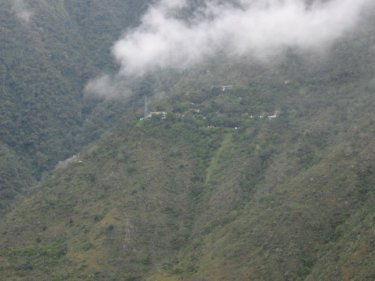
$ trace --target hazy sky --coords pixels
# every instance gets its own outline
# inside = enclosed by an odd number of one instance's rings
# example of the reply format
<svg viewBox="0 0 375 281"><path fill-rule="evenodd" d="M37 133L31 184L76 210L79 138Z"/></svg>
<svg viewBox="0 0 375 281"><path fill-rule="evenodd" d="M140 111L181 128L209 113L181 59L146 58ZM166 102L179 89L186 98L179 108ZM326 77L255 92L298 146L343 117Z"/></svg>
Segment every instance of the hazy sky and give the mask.
<svg viewBox="0 0 375 281"><path fill-rule="evenodd" d="M327 50L331 44L354 28L360 17L361 13L373 0L344 0L316 1L312 4L308 5L305 0L237 0L236 5L224 3L229 1L208 0L186 19L182 19L180 15L188 1L180 0L162 0L150 7L143 17L140 25L126 34L114 44L112 52L121 69L118 75L122 77L143 75L149 71L166 68L184 69L200 63L203 59L215 56L219 52L224 53L229 57L250 56L261 61L268 61L288 48L296 48L301 51L312 52ZM88 86L88 90L94 90L98 87L104 89L106 84L110 82L110 77L102 77L97 80L91 81Z"/></svg>

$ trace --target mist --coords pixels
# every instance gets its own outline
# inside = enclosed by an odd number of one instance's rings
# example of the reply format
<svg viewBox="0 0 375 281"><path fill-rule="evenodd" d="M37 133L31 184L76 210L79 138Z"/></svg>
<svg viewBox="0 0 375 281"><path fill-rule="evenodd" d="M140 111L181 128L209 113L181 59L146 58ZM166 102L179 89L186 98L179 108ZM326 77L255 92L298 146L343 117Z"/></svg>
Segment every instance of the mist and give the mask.
<svg viewBox="0 0 375 281"><path fill-rule="evenodd" d="M179 0L162 0L150 7L143 17L140 25L136 28L125 33L122 38L115 43L112 49L113 56L121 68L115 78L105 78L108 88L113 79L117 80L121 77L138 77L152 71L170 68L178 70L183 70L201 63L220 54L228 58L250 58L265 63L271 62L282 55L285 50L292 49L308 53L322 53L329 52L329 48L338 40L353 30L360 19L361 14L372 1L368 0L333 0L329 1L319 0L315 1L295 0L249 0L225 1L211 0L205 1L193 10L189 9L189 1ZM105 95L105 84L102 77L89 83L87 89L91 92Z"/></svg>
<svg viewBox="0 0 375 281"><path fill-rule="evenodd" d="M33 14L33 12L29 9L24 1L25 0L12 0L12 7L18 19L25 23L29 23L32 18Z"/></svg>

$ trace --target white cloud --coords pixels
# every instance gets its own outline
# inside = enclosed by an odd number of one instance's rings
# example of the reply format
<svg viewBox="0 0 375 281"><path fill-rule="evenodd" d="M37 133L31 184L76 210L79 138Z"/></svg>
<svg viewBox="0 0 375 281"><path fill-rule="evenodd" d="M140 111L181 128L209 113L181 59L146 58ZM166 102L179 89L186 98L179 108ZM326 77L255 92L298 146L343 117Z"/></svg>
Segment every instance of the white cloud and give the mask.
<svg viewBox="0 0 375 281"><path fill-rule="evenodd" d="M118 76L112 77L108 75L103 75L89 81L85 87L84 91L93 95L100 98L111 98L121 96L130 96L130 88L126 79L122 79L122 77Z"/></svg>
<svg viewBox="0 0 375 281"><path fill-rule="evenodd" d="M167 0L161 0L158 4L151 6L143 17L140 25L132 31L125 34L113 47L113 54L121 69L118 76L141 76L150 71L167 68L184 69L198 64L203 61L220 53L233 58L250 57L264 61L270 60L287 49L295 48L300 51L315 52L327 49L338 39L343 36L354 27L360 18L361 13L373 0L326 0L307 1L313 3L307 4L305 0L238 0L234 3L228 5L227 1L207 0L187 18L179 15L189 5L189 1Z"/></svg>
<svg viewBox="0 0 375 281"><path fill-rule="evenodd" d="M189 23L176 17L172 11L183 7L186 1L163 0L158 5L151 7L143 18L142 24L138 28L127 34L113 46L113 53L117 61L121 62L122 74L142 74L157 67L165 67L184 68L198 63L208 56L212 56L220 50L224 50L227 54L235 56L249 55L259 58L266 58L283 49L294 47L306 50L317 50L328 46L342 36L356 24L362 10L370 1L366 0L334 0L326 2L319 2L309 7L302 0L287 0L241 1L241 7L225 4L220 4L216 1L207 1L208 5L202 8L198 18ZM210 17L201 18L201 14L210 15Z"/></svg>

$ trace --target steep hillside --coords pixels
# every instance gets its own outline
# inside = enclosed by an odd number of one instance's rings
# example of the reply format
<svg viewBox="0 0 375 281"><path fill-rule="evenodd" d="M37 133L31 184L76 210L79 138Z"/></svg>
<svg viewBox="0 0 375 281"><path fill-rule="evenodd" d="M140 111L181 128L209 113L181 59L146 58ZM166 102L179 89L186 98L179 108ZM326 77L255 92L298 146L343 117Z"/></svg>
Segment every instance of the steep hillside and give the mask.
<svg viewBox="0 0 375 281"><path fill-rule="evenodd" d="M88 80L102 71L111 69L110 47L114 40L119 37L124 29L136 23L148 1L78 1L43 1L39 0L29 1L18 1L0 0L1 37L0 54L0 77L1 81L0 112L1 123L0 132L0 140L9 146L22 158L30 164L38 175L55 165L57 161L68 157L89 141L93 140L101 129L100 125L90 127L90 135L88 136L83 124L86 119L93 120L107 128L112 120L109 116L117 111L116 107L112 107L112 112L103 115L97 107L102 108L98 101L84 99L83 89Z"/></svg>
<svg viewBox="0 0 375 281"><path fill-rule="evenodd" d="M32 186L34 182L32 175L31 168L26 166L18 156L7 146L1 143L0 144L0 209L0 215L14 199L24 188L28 186Z"/></svg>
<svg viewBox="0 0 375 281"><path fill-rule="evenodd" d="M188 70L157 72L134 81L134 97L129 100L118 99L102 102L91 100L86 104L81 93L83 82L90 75L95 76L101 68L112 71L105 54L111 32L138 19L131 12L133 8L140 11L146 7L139 1L108 1L116 10L99 1L36 1L30 1L30 9L41 14L27 25L16 20L8 2L2 1L4 19L5 32L9 37L2 46L6 54L1 74L6 76L1 98L0 155L0 207L9 209L0 217L0 279L15 281L101 280L136 281L226 281L231 280L294 281L375 280L375 30L374 17L365 17L356 30L337 41L327 53L314 54L289 48L278 61L266 64L245 59L213 58ZM48 17L59 19L51 29L60 32L39 32L35 28ZM50 168L51 172L25 192L19 191L32 183L32 174ZM148 96L149 116L144 116L143 95ZM19 52L27 52L25 62L16 63ZM45 66L45 77L32 69ZM73 154L78 153L51 169L56 162ZM125 8L129 8L129 18L120 18ZM61 52L51 53L47 47L61 48ZM112 28L105 19L120 23ZM78 48L65 49L64 41ZM13 36L8 35L18 28L23 30ZM49 23L38 27L48 30Z"/></svg>
<svg viewBox="0 0 375 281"><path fill-rule="evenodd" d="M0 166L5 168L1 170L0 187L0 210L11 204L15 195L32 185L33 181L38 180L61 160L65 159L77 152L86 144L96 139L106 130L114 124L123 111L132 106L129 101L104 101L84 97L83 89L88 80L103 71L113 69L110 48L114 40L120 36L124 29L136 24L148 1L58 1L20 1L0 0L0 36L1 40L0 49L0 142L7 148L1 149ZM10 156L2 155L6 151L12 151Z"/></svg>
<svg viewBox="0 0 375 281"><path fill-rule="evenodd" d="M341 57L351 58L345 44L325 67L312 71L296 59L294 65L280 74L259 76L225 91L202 82L181 84L175 95L164 101L151 101L152 106L169 111L165 119L156 116L146 120L139 120L129 112L114 130L57 170L46 181L34 188L29 197L19 200L0 224L1 234L0 243L1 275L11 280L372 280L375 275L374 268L375 170L374 91L372 63L349 66ZM289 81L277 79L286 76ZM347 65L342 68L334 65Z"/></svg>

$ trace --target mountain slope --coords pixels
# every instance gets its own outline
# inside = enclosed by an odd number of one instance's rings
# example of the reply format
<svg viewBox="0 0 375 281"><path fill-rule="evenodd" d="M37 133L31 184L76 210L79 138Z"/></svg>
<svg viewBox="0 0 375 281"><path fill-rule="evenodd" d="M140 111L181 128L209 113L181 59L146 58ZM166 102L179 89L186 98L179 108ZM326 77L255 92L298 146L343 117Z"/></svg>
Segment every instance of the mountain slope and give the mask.
<svg viewBox="0 0 375 281"><path fill-rule="evenodd" d="M1 210L12 203L15 195L24 191L48 172L60 161L76 153L86 144L96 139L107 129L112 126L125 109L131 107L131 103L107 101L85 98L83 90L87 81L105 69L113 69L111 56L109 50L114 40L120 36L123 29L136 24L148 1L97 1L93 0L76 3L77 1L18 1L0 0L1 39L0 54L0 136L1 150L0 166L3 167L0 182L1 202ZM21 8L25 10L23 15L30 15L25 18L18 15ZM11 156L2 154L10 150Z"/></svg>
<svg viewBox="0 0 375 281"><path fill-rule="evenodd" d="M93 140L94 130L100 131L100 126L90 127L90 135L83 129L85 120L93 119L99 124L109 125L112 119L108 118L108 114L101 116L94 109L102 104L96 100L84 99L83 89L88 80L106 69L111 69L111 58L109 50L114 40L120 36L123 29L136 24L148 1L112 1L108 3L93 0L77 3L73 1L26 1L24 7L31 14L30 19L26 22L18 17L13 5L15 1L1 0L1 39L0 75L1 79L0 116L2 123L0 130L0 140L12 148L21 158L30 163L38 175L53 167L57 161L66 158L79 150L82 145ZM114 106L112 114L116 111Z"/></svg>
<svg viewBox="0 0 375 281"><path fill-rule="evenodd" d="M226 94L213 88L209 98L193 105L202 109L195 113L170 113L165 121L156 117L149 120L128 122L126 117L113 132L88 148L66 168L61 168L40 186L35 187L31 196L19 201L0 224L2 232L1 245L2 275L17 280L44 280L47 276L53 280L191 280L369 280L373 277L374 205L374 170L375 150L374 141L373 88L361 80L336 80L336 72L318 90L315 83L298 82L275 88L267 81L236 88ZM244 111L233 112L227 103L219 102L227 97L234 101L241 97L249 111L263 109L259 89L275 89L275 94L270 93L266 107L281 109L277 119L251 119ZM173 105L181 111L181 104L187 104L191 96L181 96L179 102L160 104L173 112ZM234 122L238 122L238 129L232 127ZM219 106L221 117L215 113ZM253 102L246 104L246 97Z"/></svg>
<svg viewBox="0 0 375 281"><path fill-rule="evenodd" d="M107 124L117 119L116 125L73 157L63 162L27 193L21 193L0 220L0 276L6 280L145 280L149 281L288 280L373 280L375 276L375 226L375 114L375 79L375 26L373 17L334 45L328 56L302 54L294 50L288 50L284 58L275 64L264 65L254 62L218 59L178 74L165 93L160 93L152 75L140 82L139 94L156 94L148 99L151 111L160 111L152 117L141 120L143 108L137 95L132 103L116 100L102 104L95 109L87 106L88 116L79 120L79 126L64 123L71 131L92 128L85 132L92 137ZM31 172L27 158L14 142L5 142L0 146L2 175L8 187L27 186ZM10 139L17 127L9 121L2 128ZM67 10L80 11L80 3L64 1ZM56 142L56 148L70 136L67 134ZM79 12L74 20L81 21ZM8 102L10 108L18 103ZM73 144L71 152L79 149ZM25 126L31 130L39 126ZM15 183L15 174L21 175Z"/></svg>
<svg viewBox="0 0 375 281"><path fill-rule="evenodd" d="M1 143L0 144L0 209L0 213L2 213L19 193L25 188L32 185L34 183L32 175L31 168L26 166L18 156L7 146Z"/></svg>

